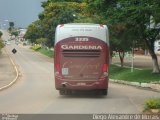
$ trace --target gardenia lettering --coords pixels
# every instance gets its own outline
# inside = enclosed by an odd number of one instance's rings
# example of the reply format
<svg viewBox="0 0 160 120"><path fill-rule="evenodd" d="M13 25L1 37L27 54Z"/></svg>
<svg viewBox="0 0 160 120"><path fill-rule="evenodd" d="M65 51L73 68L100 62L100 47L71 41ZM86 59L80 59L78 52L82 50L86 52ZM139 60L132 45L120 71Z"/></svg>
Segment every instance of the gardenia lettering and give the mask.
<svg viewBox="0 0 160 120"><path fill-rule="evenodd" d="M97 50L102 49L102 47L98 45L97 46L95 45L61 45L61 48L64 49L88 49Z"/></svg>

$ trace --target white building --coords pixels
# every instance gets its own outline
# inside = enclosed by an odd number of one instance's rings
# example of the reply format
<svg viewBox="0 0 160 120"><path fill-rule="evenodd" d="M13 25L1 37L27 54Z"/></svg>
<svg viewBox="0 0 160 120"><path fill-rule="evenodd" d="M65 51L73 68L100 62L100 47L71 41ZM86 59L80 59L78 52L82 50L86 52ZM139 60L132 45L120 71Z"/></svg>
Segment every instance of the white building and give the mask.
<svg viewBox="0 0 160 120"><path fill-rule="evenodd" d="M155 41L154 45L154 49L156 53L158 53L156 52L160 53L160 40L156 40L158 41Z"/></svg>
<svg viewBox="0 0 160 120"><path fill-rule="evenodd" d="M150 19L150 24L149 28L151 29L155 28L153 29L159 29L160 27L160 23L156 24L155 24L153 16L151 16ZM156 53L160 54L160 40L156 40L158 41L155 41L154 45L154 49L155 53ZM160 36L160 33L159 34Z"/></svg>
<svg viewBox="0 0 160 120"><path fill-rule="evenodd" d="M24 41L24 36L27 30L28 29L19 29L19 33L20 31L19 35L19 39L20 41Z"/></svg>

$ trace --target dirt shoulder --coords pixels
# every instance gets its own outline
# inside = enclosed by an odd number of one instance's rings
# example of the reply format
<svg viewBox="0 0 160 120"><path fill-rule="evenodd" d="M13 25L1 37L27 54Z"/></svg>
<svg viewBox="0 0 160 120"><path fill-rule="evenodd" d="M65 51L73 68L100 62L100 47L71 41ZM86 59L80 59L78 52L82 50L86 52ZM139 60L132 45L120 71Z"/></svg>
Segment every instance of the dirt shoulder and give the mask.
<svg viewBox="0 0 160 120"><path fill-rule="evenodd" d="M6 50L5 49L4 47L2 50L2 53L0 55L0 91L1 89L1 88L8 87L8 85L10 85L15 79L17 75L17 73L13 65L13 64L10 59L8 55Z"/></svg>

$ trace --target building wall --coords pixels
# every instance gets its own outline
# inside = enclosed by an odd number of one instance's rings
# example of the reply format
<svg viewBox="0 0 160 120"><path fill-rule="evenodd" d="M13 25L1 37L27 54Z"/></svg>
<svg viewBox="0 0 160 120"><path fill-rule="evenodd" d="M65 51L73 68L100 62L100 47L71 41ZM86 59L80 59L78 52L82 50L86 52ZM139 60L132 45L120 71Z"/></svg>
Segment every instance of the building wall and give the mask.
<svg viewBox="0 0 160 120"><path fill-rule="evenodd" d="M160 40L158 40L155 42L154 51L155 49L155 53L160 54Z"/></svg>

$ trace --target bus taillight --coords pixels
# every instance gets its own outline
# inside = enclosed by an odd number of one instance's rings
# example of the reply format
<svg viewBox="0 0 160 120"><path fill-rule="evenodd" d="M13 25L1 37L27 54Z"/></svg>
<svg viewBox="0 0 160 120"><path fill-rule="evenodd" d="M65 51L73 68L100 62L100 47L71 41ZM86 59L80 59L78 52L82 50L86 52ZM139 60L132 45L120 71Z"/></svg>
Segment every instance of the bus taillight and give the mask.
<svg viewBox="0 0 160 120"><path fill-rule="evenodd" d="M104 78L108 76L108 66L109 65L105 64L103 66L103 74Z"/></svg>
<svg viewBox="0 0 160 120"><path fill-rule="evenodd" d="M108 68L107 64L104 64L103 67L103 72L108 72Z"/></svg>
<svg viewBox="0 0 160 120"><path fill-rule="evenodd" d="M59 75L60 71L60 64L56 64L56 71Z"/></svg>

